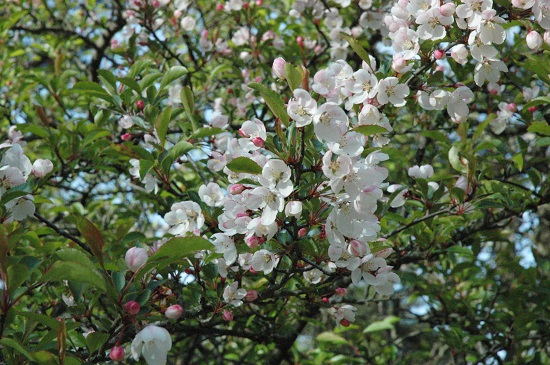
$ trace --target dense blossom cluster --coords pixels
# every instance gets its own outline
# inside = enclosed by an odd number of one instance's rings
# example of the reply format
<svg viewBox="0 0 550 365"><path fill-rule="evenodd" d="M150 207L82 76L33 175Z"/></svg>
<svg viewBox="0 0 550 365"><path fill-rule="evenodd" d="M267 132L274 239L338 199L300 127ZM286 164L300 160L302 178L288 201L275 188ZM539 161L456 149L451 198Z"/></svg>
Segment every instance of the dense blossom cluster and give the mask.
<svg viewBox="0 0 550 365"><path fill-rule="evenodd" d="M380 294L391 295L400 280L385 260L392 252L391 248L373 251L370 245L380 239L379 219L375 214L379 202L386 202L395 208L404 204L407 189L399 184L387 184L388 170L380 165L390 157L377 150L362 158L365 146L380 147L390 143L388 135L393 129L383 110L386 106L401 107L412 99L409 80L401 76L415 74L425 69L422 46L427 41L435 42L436 48L428 65L438 61L437 71L450 72L448 62L464 65L472 60L476 63L473 78L476 85L494 88L507 67L499 57L499 45L506 41L505 19L496 13L492 0L463 0L459 3L430 0L401 0L389 7L373 8L372 1L358 1L362 14L357 25L350 29L339 10L350 6L351 1L334 1L336 7L326 8L325 2L313 0L295 0L289 15L296 18L308 17L323 23L329 34L332 63L295 88L286 106L286 112L297 129L313 124L315 137L323 144L321 163L324 182L311 192L311 198L319 198L331 209L325 222L321 222L321 235L327 239L327 260L307 266L302 276L313 285L322 282L337 271L350 273L353 284L358 285L362 279ZM281 159L265 146L270 134L263 121L257 118L243 122L237 139L227 128L230 122L221 107L222 99L217 99L210 125L225 130L213 137L207 165L211 170L222 174L230 184L225 189L217 182L207 182L198 189L199 198L207 207L223 209L217 219L219 232L208 237L215 248L219 276L232 280L238 272L262 272L267 275L277 268L284 254L268 242L292 223L303 227L296 238L300 239L308 235L307 220L301 218L302 206L308 199L297 199L299 167ZM425 110L446 110L453 123L464 123L470 115L469 103L475 98L472 90L463 83L444 88L425 86L416 89L415 101ZM349 45L342 33L360 38L370 30L380 30L393 50L392 76L383 76L372 56L356 71L346 61ZM191 201L174 203L164 218L172 235L203 234L205 219L199 203ZM248 26L235 30L230 44L221 39L211 39L208 30L202 31L200 45L204 53L213 50L226 55L244 44L254 48L258 41L272 40L274 48L284 47L284 40L269 32L260 37L254 36ZM549 1L513 1L514 6L525 10L532 8L534 20L546 30L550 29ZM230 100L237 110L236 117L243 117L256 99L247 84L261 79L252 77L249 69L242 70L244 96ZM247 295L243 282L232 281L226 284L223 296L225 303L239 307ZM517 109L514 104L500 103L498 117L490 124L497 135L505 129ZM234 158L249 158L262 169L260 174L234 172L227 166ZM339 324L347 325L354 321L356 309L351 304L331 307L331 313ZM197 24L192 15L182 16L190 2L180 1L175 3L174 17L180 18L181 29L189 33ZM433 166L427 165L409 168L411 178L429 179L433 174ZM241 11L245 3L238 0L225 2L218 10L230 13ZM285 61L278 57L273 64L273 74L279 79L286 79ZM542 45L542 37L534 31L527 36L528 47L535 49ZM359 131L361 126L378 126L387 130L367 137ZM319 52L317 41L301 38L297 41L301 47ZM156 179L148 173L142 180L149 192L157 190ZM452 29L464 34L461 40L446 42ZM171 103L176 103L181 86L175 86L170 89ZM139 179L139 160L132 160L131 174ZM130 21L139 9L134 5L127 13ZM232 313L225 309L223 319L231 321ZM244 61L252 55L242 50L240 56ZM439 188L439 183L429 182L432 192ZM384 188L390 194L398 192L389 203ZM144 251L138 256L129 265L146 257ZM168 6L169 2L159 2L159 6ZM247 245L247 251L238 248ZM448 53L452 60L445 60Z"/></svg>
<svg viewBox="0 0 550 365"><path fill-rule="evenodd" d="M23 188L31 176L31 173L36 178L43 178L53 170L53 165L51 161L46 159L38 159L32 164L30 160L24 153L23 149L26 144L23 139L23 134L17 130L15 126L11 126L8 135L8 140L0 144L0 199L12 193L16 192L17 195L5 201L2 207L0 205L0 222L4 222L19 221L33 215L35 211L35 207L33 202L34 198L28 189ZM30 194L24 194L27 190Z"/></svg>

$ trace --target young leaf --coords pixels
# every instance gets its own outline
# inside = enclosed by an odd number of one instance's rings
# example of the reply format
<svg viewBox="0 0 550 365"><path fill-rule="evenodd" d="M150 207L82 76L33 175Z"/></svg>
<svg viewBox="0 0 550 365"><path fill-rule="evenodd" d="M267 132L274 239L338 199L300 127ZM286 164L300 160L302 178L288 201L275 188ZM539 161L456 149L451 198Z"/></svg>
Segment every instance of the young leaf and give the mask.
<svg viewBox="0 0 550 365"><path fill-rule="evenodd" d="M237 157L227 164L227 168L234 172L238 173L242 173L259 174L262 172L262 168L254 161L249 158L245 157Z"/></svg>
<svg viewBox="0 0 550 365"><path fill-rule="evenodd" d="M90 247L94 256L98 259L101 264L103 263L103 255L102 251L104 246L104 243L102 235L98 228L90 221L84 217L79 217L77 221L77 228L86 240L86 242Z"/></svg>
<svg viewBox="0 0 550 365"><path fill-rule="evenodd" d="M364 135L364 136L368 136L381 133L387 133L388 131L387 129L381 126L375 125L362 125L355 128L354 127L354 131L355 131Z"/></svg>
<svg viewBox="0 0 550 365"><path fill-rule="evenodd" d="M285 126L288 126L290 120L288 115L283 101L279 94L261 84L253 82L247 86L259 92L263 98L273 114L282 121Z"/></svg>
<svg viewBox="0 0 550 365"><path fill-rule="evenodd" d="M179 66L174 66L169 69L164 75L161 80L161 82L159 90L161 90L165 88L168 84L188 73L188 71L185 67L181 66L177 65Z"/></svg>

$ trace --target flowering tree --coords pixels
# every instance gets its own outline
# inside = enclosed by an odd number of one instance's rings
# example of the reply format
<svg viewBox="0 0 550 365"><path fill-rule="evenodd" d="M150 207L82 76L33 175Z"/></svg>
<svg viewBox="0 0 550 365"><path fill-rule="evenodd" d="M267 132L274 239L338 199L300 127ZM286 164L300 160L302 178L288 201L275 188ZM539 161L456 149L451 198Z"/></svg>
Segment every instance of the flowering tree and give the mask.
<svg viewBox="0 0 550 365"><path fill-rule="evenodd" d="M284 1L134 0L6 0L0 10L0 131L0 353L2 364L73 364L118 362L155 364L291 364L484 363L547 364L550 344L549 250L550 198L548 177L550 53L550 0L398 0L288 0Z"/></svg>

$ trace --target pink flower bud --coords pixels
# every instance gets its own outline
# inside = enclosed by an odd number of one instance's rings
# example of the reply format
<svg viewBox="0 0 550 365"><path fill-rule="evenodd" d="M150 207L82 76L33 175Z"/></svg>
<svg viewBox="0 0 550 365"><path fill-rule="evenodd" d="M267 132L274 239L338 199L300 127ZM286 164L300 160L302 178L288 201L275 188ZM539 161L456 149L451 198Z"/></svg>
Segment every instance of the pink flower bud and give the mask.
<svg viewBox="0 0 550 365"><path fill-rule="evenodd" d="M217 4L216 6L216 10L218 11L222 11L224 8L223 4Z"/></svg>
<svg viewBox="0 0 550 365"><path fill-rule="evenodd" d="M240 136L244 138L248 138L249 136L243 129L239 129L238 132Z"/></svg>
<svg viewBox="0 0 550 365"><path fill-rule="evenodd" d="M133 247L128 250L125 256L126 265L129 270L135 272L140 268L146 263L148 259L148 255L146 250L142 248L137 247Z"/></svg>
<svg viewBox="0 0 550 365"><path fill-rule="evenodd" d="M260 6L264 3L263 2L262 0L256 0L256 5Z"/></svg>
<svg viewBox="0 0 550 365"><path fill-rule="evenodd" d="M446 3L440 7L440 14L443 16L448 17L453 15L455 11L456 5L453 3Z"/></svg>
<svg viewBox="0 0 550 365"><path fill-rule="evenodd" d="M283 58L279 57L273 61L272 70L276 77L280 78L282 79L286 77L285 66L286 62Z"/></svg>
<svg viewBox="0 0 550 365"><path fill-rule="evenodd" d="M298 232L298 237L301 238L306 236L308 232L306 228L304 227L302 228L300 228Z"/></svg>
<svg viewBox="0 0 550 365"><path fill-rule="evenodd" d="M298 36L297 38L296 36L296 40L297 44L301 47L304 47L304 38L302 36Z"/></svg>
<svg viewBox="0 0 550 365"><path fill-rule="evenodd" d="M33 164L33 172L34 176L41 178L45 176L50 173L53 169L53 164L50 160L44 159L37 159Z"/></svg>
<svg viewBox="0 0 550 365"><path fill-rule="evenodd" d="M230 186L229 191L231 195L236 195L240 194L245 190L245 186L241 184L234 184Z"/></svg>
<svg viewBox="0 0 550 365"><path fill-rule="evenodd" d="M181 10L175 10L174 12L174 16L176 19L181 17L183 14Z"/></svg>
<svg viewBox="0 0 550 365"><path fill-rule="evenodd" d="M349 327L351 323L350 321L346 319L342 319L340 322L341 325L345 327Z"/></svg>
<svg viewBox="0 0 550 365"><path fill-rule="evenodd" d="M539 48L542 44L543 41L541 36L538 32L533 30L534 31L529 32L526 38L526 41L529 48L535 50Z"/></svg>
<svg viewBox="0 0 550 365"><path fill-rule="evenodd" d="M153 7L155 8L159 8L160 6L160 2L158 0L154 0L152 3Z"/></svg>
<svg viewBox="0 0 550 365"><path fill-rule="evenodd" d="M143 100L138 100L136 103L136 108L137 106L138 110L143 110L145 106L145 104Z"/></svg>
<svg viewBox="0 0 550 365"><path fill-rule="evenodd" d="M340 287L335 290L335 294L339 296L345 296L346 292L346 289Z"/></svg>
<svg viewBox="0 0 550 365"><path fill-rule="evenodd" d="M511 112L516 112L517 110L517 104L513 103L511 103L507 105L506 109Z"/></svg>
<svg viewBox="0 0 550 365"><path fill-rule="evenodd" d="M537 109L537 108L536 106L532 106L528 108L528 110L530 113L534 113Z"/></svg>
<svg viewBox="0 0 550 365"><path fill-rule="evenodd" d="M124 141L128 141L131 140L132 136L133 135L129 133L125 133L121 135L121 139Z"/></svg>
<svg viewBox="0 0 550 365"><path fill-rule="evenodd" d="M352 255L358 257L362 257L369 253L369 248L367 244L358 240L352 239L349 244L349 251Z"/></svg>
<svg viewBox="0 0 550 365"><path fill-rule="evenodd" d="M248 9L250 5L248 4L250 3L244 3L243 6L243 8Z"/></svg>
<svg viewBox="0 0 550 365"><path fill-rule="evenodd" d="M246 296L246 301L250 302L254 301L258 298L258 294L256 290L248 290Z"/></svg>
<svg viewBox="0 0 550 365"><path fill-rule="evenodd" d="M548 30L546 31L545 32L543 36L543 39L546 44L550 45L550 30Z"/></svg>
<svg viewBox="0 0 550 365"><path fill-rule="evenodd" d="M110 359L116 362L119 362L124 360L125 355L124 348L120 346L114 346L111 350L109 355Z"/></svg>
<svg viewBox="0 0 550 365"><path fill-rule="evenodd" d="M324 303L329 303L329 298L328 297L324 297L320 300Z"/></svg>
<svg viewBox="0 0 550 365"><path fill-rule="evenodd" d="M437 50L435 51L434 52L434 58L437 60L441 60L445 59L446 55L446 52L442 50Z"/></svg>
<svg viewBox="0 0 550 365"><path fill-rule="evenodd" d="M322 52L323 48L322 46L318 45L314 47L314 53L316 54L320 54Z"/></svg>
<svg viewBox="0 0 550 365"><path fill-rule="evenodd" d="M255 236L253 236L246 239L246 243L249 247L250 248L254 248L258 246L262 243L261 241L261 237Z"/></svg>
<svg viewBox="0 0 550 365"><path fill-rule="evenodd" d="M233 316L232 312L228 310L224 310L222 317L224 321L231 321L233 320Z"/></svg>
<svg viewBox="0 0 550 365"><path fill-rule="evenodd" d="M128 301L124 306L125 310L131 315L136 315L140 310L140 304L134 301Z"/></svg>
<svg viewBox="0 0 550 365"><path fill-rule="evenodd" d="M394 71L399 72L403 70L407 67L407 60L406 60L402 58L394 58L392 62L392 68Z"/></svg>
<svg viewBox="0 0 550 365"><path fill-rule="evenodd" d="M262 148L265 147L265 141L260 137L256 137L252 139L252 143L257 147L258 147Z"/></svg>
<svg viewBox="0 0 550 365"><path fill-rule="evenodd" d="M444 67L440 65L437 65L435 69L437 71L442 72L444 71Z"/></svg>
<svg viewBox="0 0 550 365"><path fill-rule="evenodd" d="M174 304L176 305L172 305L166 309L165 314L166 317L170 319L176 320L177 319L182 315L183 311L183 307L180 305Z"/></svg>

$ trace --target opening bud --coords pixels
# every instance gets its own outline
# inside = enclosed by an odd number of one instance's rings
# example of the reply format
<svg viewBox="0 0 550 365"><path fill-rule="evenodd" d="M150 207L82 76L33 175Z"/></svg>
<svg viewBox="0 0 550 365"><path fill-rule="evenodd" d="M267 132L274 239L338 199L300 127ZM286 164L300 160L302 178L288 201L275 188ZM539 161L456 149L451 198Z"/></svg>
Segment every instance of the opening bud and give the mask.
<svg viewBox="0 0 550 365"><path fill-rule="evenodd" d="M111 350L109 355L110 359L116 362L119 362L124 360L125 352L124 353L124 348L120 346L114 346Z"/></svg>
<svg viewBox="0 0 550 365"><path fill-rule="evenodd" d="M183 313L183 308L181 305L175 304L176 305L172 305L166 309L165 314L166 317L170 319L175 320L179 318Z"/></svg>

